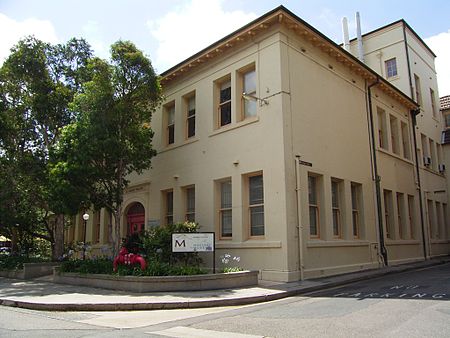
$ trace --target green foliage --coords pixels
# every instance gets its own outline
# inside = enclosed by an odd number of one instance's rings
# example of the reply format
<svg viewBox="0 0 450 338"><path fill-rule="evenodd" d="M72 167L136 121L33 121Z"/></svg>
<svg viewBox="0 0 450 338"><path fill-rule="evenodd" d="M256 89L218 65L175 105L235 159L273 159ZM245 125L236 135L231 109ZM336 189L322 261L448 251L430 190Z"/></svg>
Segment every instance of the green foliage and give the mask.
<svg viewBox="0 0 450 338"><path fill-rule="evenodd" d="M235 272L243 271L243 269L239 267L224 267L224 268L219 271L226 273Z"/></svg>
<svg viewBox="0 0 450 338"><path fill-rule="evenodd" d="M0 255L0 270L19 270L23 269L23 264L26 263L34 263L45 262L49 260L41 257L28 257L24 256L8 255Z"/></svg>
<svg viewBox="0 0 450 338"><path fill-rule="evenodd" d="M197 266L202 263L198 253L172 253L172 233L193 232L198 232L198 225L193 222L185 222L183 223L178 223L160 227L156 227L148 230L142 238L143 249L148 261L154 261L171 264L173 265L182 263L186 266L191 265Z"/></svg>
<svg viewBox="0 0 450 338"><path fill-rule="evenodd" d="M113 263L110 259L100 258L98 259L88 259L84 260L78 259L74 259L62 262L60 269L60 272L73 272L87 274L112 274L113 270Z"/></svg>

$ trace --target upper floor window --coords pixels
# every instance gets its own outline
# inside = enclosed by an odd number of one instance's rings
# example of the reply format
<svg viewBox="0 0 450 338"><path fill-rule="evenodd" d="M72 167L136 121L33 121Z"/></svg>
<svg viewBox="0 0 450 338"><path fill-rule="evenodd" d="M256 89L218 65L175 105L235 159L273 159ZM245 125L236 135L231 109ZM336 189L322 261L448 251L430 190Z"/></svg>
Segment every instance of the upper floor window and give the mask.
<svg viewBox="0 0 450 338"><path fill-rule="evenodd" d="M448 115L445 115L445 126L446 128L450 128L450 114L446 114Z"/></svg>
<svg viewBox="0 0 450 338"><path fill-rule="evenodd" d="M223 80L217 83L218 97L218 105L217 109L218 113L217 120L219 128L223 126L227 125L231 123L231 110L232 105L231 94L231 79L232 78L228 77Z"/></svg>
<svg viewBox="0 0 450 338"><path fill-rule="evenodd" d="M247 95L252 97L256 97L256 73L254 68L247 71L242 75L242 79L243 83L242 85L243 89L243 93ZM248 99L243 97L243 119L256 115L257 104L256 100Z"/></svg>
<svg viewBox="0 0 450 338"><path fill-rule="evenodd" d="M378 136L379 144L380 148L387 149L388 149L387 135L386 118L386 114L384 110L378 107L377 107L378 127Z"/></svg>
<svg viewBox="0 0 450 338"><path fill-rule="evenodd" d="M396 58L393 58L386 61L385 60L386 74L387 78L393 77L398 75L397 71L397 67Z"/></svg>
<svg viewBox="0 0 450 338"><path fill-rule="evenodd" d="M435 98L435 94L434 90L430 88L430 96L432 112L433 117L437 118L437 111Z"/></svg>
<svg viewBox="0 0 450 338"><path fill-rule="evenodd" d="M195 136L196 130L196 105L195 94L194 94L185 98L186 111L185 117L186 115L186 138L189 138Z"/></svg>
<svg viewBox="0 0 450 338"><path fill-rule="evenodd" d="M415 89L416 101L421 107L422 105L422 99L421 92L420 77L415 74L414 73Z"/></svg>
<svg viewBox="0 0 450 338"><path fill-rule="evenodd" d="M175 105L176 104L172 103L165 107L166 117L166 144L169 145L174 143L175 137Z"/></svg>
<svg viewBox="0 0 450 338"><path fill-rule="evenodd" d="M390 116L390 120L391 138L391 142L392 152L398 155L400 154L399 147L399 140L398 123L397 118L391 115Z"/></svg>
<svg viewBox="0 0 450 338"><path fill-rule="evenodd" d="M409 131L407 123L401 122L402 146L403 144L403 156L407 159L411 159L411 151L410 146Z"/></svg>

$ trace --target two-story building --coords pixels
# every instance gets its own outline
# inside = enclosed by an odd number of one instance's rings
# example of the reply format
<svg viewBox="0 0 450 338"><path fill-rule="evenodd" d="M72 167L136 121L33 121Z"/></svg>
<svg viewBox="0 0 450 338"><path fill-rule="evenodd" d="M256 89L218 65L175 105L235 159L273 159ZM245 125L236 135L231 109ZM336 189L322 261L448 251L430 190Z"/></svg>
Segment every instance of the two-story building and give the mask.
<svg viewBox="0 0 450 338"><path fill-rule="evenodd" d="M422 111L417 115L420 103L386 78L383 72L358 59L281 5L161 74L166 101L154 114L152 124L155 134L153 141L158 154L152 161L152 169L130 177L131 182L125 196L122 235L150 227L188 220L199 223L201 231L215 231L217 255L228 253L239 256L241 267L260 271L260 279L290 281L413 261L450 252L446 175L438 171L438 143L433 127L433 117ZM110 218L105 210L92 212L88 226L88 239L95 249L107 245ZM83 240L83 220L79 216L66 233L66 241ZM427 168L415 150L424 144L434 160ZM426 61L434 64L431 50ZM427 74L419 73L425 83ZM433 210L433 216L426 216L428 210ZM426 139L414 138L422 133ZM398 61L398 67L407 67ZM397 75L400 81L409 81Z"/></svg>

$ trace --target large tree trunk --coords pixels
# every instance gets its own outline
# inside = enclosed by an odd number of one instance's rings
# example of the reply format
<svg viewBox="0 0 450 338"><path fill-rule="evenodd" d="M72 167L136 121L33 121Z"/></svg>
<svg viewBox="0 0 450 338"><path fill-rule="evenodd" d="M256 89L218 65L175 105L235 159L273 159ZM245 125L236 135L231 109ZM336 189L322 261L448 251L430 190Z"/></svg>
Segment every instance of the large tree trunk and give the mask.
<svg viewBox="0 0 450 338"><path fill-rule="evenodd" d="M54 243L52 243L52 261L56 261L61 259L64 253L64 216L63 214L59 214L55 216L54 225L54 233L53 235L54 239Z"/></svg>

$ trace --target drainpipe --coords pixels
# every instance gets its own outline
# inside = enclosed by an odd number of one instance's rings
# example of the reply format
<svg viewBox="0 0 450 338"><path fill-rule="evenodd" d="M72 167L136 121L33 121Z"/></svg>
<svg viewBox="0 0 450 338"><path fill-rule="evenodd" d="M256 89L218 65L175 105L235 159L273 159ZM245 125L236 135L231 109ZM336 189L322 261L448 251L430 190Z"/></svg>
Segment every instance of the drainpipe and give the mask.
<svg viewBox="0 0 450 338"><path fill-rule="evenodd" d="M299 248L299 262L300 280L304 280L304 276L303 255L303 230L301 216L301 197L300 192L301 194L300 185L300 162L299 164L300 156L296 154L295 158L295 162L296 184L296 191L297 213L297 221Z"/></svg>
<svg viewBox="0 0 450 338"><path fill-rule="evenodd" d="M379 242L379 249L385 266L388 266L388 259L387 252L384 240L384 236L383 221L381 205L381 191L380 182L381 178L378 174L377 160L376 151L375 138L373 118L372 99L371 92L371 88L379 84L380 82L378 75L377 80L373 83L367 86L367 97L369 118L371 139L371 143L374 175L376 192L376 199L378 220Z"/></svg>
<svg viewBox="0 0 450 338"><path fill-rule="evenodd" d="M421 217L422 238L423 252L424 256L424 260L427 260L426 238L425 235L425 226L423 206L422 191L421 187L420 174L419 161L417 151L417 147L416 126L417 124L416 117L420 112L420 108L416 110L411 110L411 114L413 129L413 141L414 143L415 163L417 179L417 186L419 194L420 215Z"/></svg>

